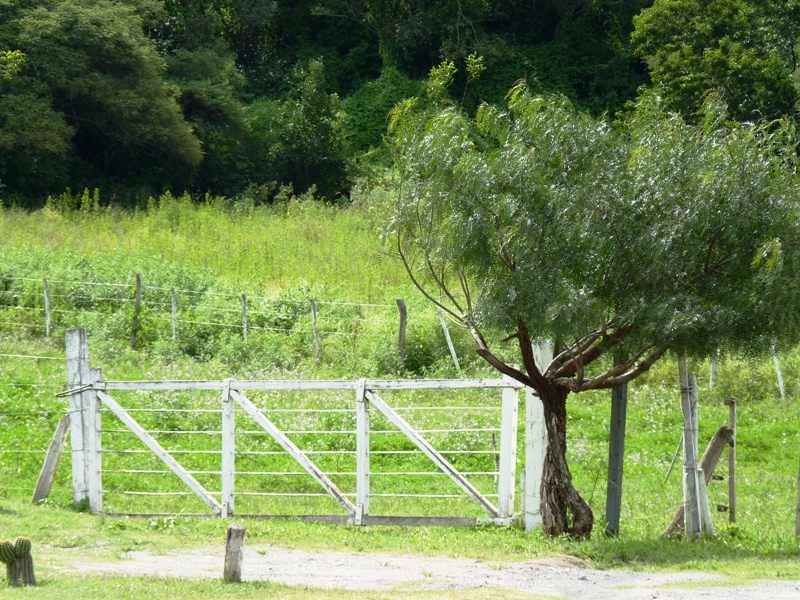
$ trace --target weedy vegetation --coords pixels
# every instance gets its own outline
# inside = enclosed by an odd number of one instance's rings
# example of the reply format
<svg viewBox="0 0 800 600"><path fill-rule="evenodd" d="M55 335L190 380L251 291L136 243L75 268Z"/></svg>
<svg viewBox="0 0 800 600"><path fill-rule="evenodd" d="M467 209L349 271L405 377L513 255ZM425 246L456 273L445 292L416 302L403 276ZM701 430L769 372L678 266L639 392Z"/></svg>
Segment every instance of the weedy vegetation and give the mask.
<svg viewBox="0 0 800 600"><path fill-rule="evenodd" d="M0 488L0 537L28 536L48 560L36 559L41 598L107 593L119 598L170 597L340 597L343 593L293 588L263 582L225 587L222 583L66 576L57 571L61 549L80 548L104 558L123 558L133 549L156 551L223 544L227 521L183 516L205 509L182 497L163 497L157 508L174 516L152 518L92 516L71 505L70 456L63 456L52 495L38 506L29 502L49 440L68 404L54 395L66 385L63 330L78 325L89 329L91 360L107 380L261 378L456 377L436 314L407 284L400 266L384 253L364 208L335 209L294 199L270 208L241 207L218 200L201 205L166 196L138 213L46 209L32 213L10 210L0 212ZM600 568L712 571L740 578L799 578L800 547L794 535L799 427L795 417L800 352L780 355L788 400L780 400L773 362L726 356L720 358L717 385L708 387L708 363L694 361L689 368L700 376L700 446L727 420L726 398L738 397L738 524L730 525L726 512L715 512L716 539L696 544L659 537L682 498L679 463L665 485L664 478L682 432L676 362L668 358L630 385L621 532L617 538L604 538L600 526L589 540L550 539L511 528L356 527L236 518L247 526L248 544L269 544L293 548L440 554L503 562L564 553L587 559ZM568 453L575 484L597 515L604 514L611 394L601 390L570 399ZM187 449L219 450L213 435L170 436L170 431L218 429L217 415L209 413L141 413L142 422ZM337 450L354 445L353 424L332 418L335 413L302 413L284 423L297 430L342 429L341 435L300 434L297 440L321 450ZM456 499L433 499L425 506L387 497L375 505L384 514L478 515L478 508ZM129 401L138 408L209 409L218 399L195 394L131 395ZM301 514L326 509L327 498L312 498L293 503L281 497L243 499L242 510ZM339 396L297 393L259 398L274 408L328 408L350 400ZM103 485L136 491L165 487L165 475L108 473ZM468 333L451 327L465 376L495 376L472 352ZM439 429L457 419L480 429L487 422L477 411L427 411L421 428ZM142 272L145 287L139 350L129 348L134 273ZM400 399L411 404L466 406L496 401L462 391L439 397L419 395ZM405 365L397 355L397 311L393 301L402 296L409 305L410 324ZM170 287L178 290L181 320L229 324L214 327L182 322L173 342L167 295ZM53 334L45 339L41 292L41 279L48 278L54 298ZM278 477L252 477L252 491L297 490L297 482ZM105 499L107 510L144 512L156 507L109 493ZM107 455L103 468L146 469L144 455ZM239 328L238 295L247 293L254 325L245 344ZM316 361L310 324L310 299L320 305L321 361ZM473 440L438 438L438 443L492 449L490 433L477 431ZM219 471L218 454L194 455L191 470ZM476 471L492 471L491 454L471 457L459 467ZM710 484L711 506L728 504L726 480ZM103 434L106 448L136 446L130 434ZM277 457L259 457L252 471L277 471L287 466ZM391 477L380 484L388 494L413 485L407 477ZM266 448L263 436L241 436L248 448ZM473 477L480 489L492 491L492 476ZM401 436L385 435L386 449L399 449ZM398 463L385 468L415 470L424 465ZM352 466L342 462L324 467L348 473ZM209 473L204 481L213 490L219 478ZM104 428L119 429L110 416L104 416ZM352 486L352 476L342 475L338 483ZM439 491L454 489L443 477ZM9 598L30 593L12 589ZM716 473L727 474L724 458Z"/></svg>

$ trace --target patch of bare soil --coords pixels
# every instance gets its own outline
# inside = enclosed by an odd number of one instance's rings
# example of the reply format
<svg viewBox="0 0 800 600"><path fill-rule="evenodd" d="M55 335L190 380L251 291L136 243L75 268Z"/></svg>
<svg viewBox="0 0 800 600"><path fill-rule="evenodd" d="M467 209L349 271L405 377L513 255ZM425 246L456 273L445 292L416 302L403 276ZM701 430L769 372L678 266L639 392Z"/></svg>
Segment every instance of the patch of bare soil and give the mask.
<svg viewBox="0 0 800 600"><path fill-rule="evenodd" d="M248 580L267 580L283 584L354 590L463 590L482 588L513 590L572 599L627 600L631 599L688 600L705 599L792 600L800 598L800 581L751 583L738 586L720 576L700 573L679 573L661 574L598 570L577 559L566 557L540 559L521 562L491 563L473 559L403 555L291 550L264 546L246 547L243 566L243 579ZM126 559L116 562L93 562L66 557L64 571L104 573L130 576L204 578L221 578L224 559L224 547L216 551L184 551L162 554L139 551L129 552Z"/></svg>

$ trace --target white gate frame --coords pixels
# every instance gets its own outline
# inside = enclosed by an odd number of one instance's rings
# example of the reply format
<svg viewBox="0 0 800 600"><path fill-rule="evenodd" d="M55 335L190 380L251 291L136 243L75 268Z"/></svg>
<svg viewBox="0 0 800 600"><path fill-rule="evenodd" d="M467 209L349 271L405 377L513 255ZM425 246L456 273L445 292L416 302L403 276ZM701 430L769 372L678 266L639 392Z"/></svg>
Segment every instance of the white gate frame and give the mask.
<svg viewBox="0 0 800 600"><path fill-rule="evenodd" d="M529 469L525 484L522 514L514 514L514 498L516 486L516 456L519 392L525 387L513 379L412 380L300 381L235 381L231 379L206 381L102 381L99 370L89 368L87 337L84 329L69 329L67 335L70 410L72 414L73 500L77 503L87 502L91 513L102 513L102 495L100 421L99 407L101 402L211 509L213 516L225 518L233 516L235 495L235 447L234 412L237 405L276 441L348 514L344 517L307 518L358 525L386 523L468 525L488 523L507 526L523 521L528 531L539 525L538 494L541 464L530 464L542 461L544 453L544 423L531 421L531 406L541 403L527 395L526 424L526 460ZM483 495L393 409L378 395L378 391L437 389L502 389L502 406L497 508ZM374 517L369 514L370 485L369 422L369 407L375 407L464 491L488 515L482 518L436 517ZM216 390L221 392L222 414L222 450L221 455L222 495L220 503L152 437L135 420L110 394L114 391L147 391ZM357 429L356 438L356 503L349 500L327 476L246 397L245 391L313 391L351 390L355 392Z"/></svg>

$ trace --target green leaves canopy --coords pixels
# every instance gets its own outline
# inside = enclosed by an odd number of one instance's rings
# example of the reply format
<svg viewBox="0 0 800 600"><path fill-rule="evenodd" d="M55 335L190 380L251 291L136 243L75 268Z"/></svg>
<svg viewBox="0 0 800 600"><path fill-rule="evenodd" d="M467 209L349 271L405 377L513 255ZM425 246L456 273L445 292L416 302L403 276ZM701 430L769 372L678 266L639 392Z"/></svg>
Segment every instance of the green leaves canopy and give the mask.
<svg viewBox="0 0 800 600"><path fill-rule="evenodd" d="M723 92L732 116L739 121L778 118L793 111L798 98L791 74L797 65L794 49L800 29L800 5L794 0L656 0L653 6L634 18L635 31L631 34L635 53L646 60L654 83L662 85L668 105L690 118L700 109L705 93L712 88Z"/></svg>
<svg viewBox="0 0 800 600"><path fill-rule="evenodd" d="M394 147L401 175L392 206L390 231L416 282L436 301L473 329L478 340L483 326L498 327L517 335L555 339L578 354L585 348L584 366L614 346L636 360L604 379L561 381L573 391L610 386L635 377L670 346L705 354L719 347L768 350L770 339L796 339L800 294L796 162L787 125L764 128L727 124L722 118L725 108L717 99L708 102L699 128L664 110L661 98L647 94L617 127L579 112L563 97L532 97L522 83L509 92L507 109L484 104L473 121L455 107L418 113L412 101L398 107L393 115Z"/></svg>
<svg viewBox="0 0 800 600"><path fill-rule="evenodd" d="M113 178L156 173L167 179L177 170L198 163L202 157L199 143L184 120L171 90L163 81L164 63L143 33L140 19L131 7L107 0L50 0L43 2L11 2L0 18L0 39L5 47L18 47L26 54L26 61L19 74L0 90L2 145L5 156L0 158L5 179L31 175L31 185L42 184L61 175L46 168L48 156L72 152L78 161L72 168L101 172Z"/></svg>

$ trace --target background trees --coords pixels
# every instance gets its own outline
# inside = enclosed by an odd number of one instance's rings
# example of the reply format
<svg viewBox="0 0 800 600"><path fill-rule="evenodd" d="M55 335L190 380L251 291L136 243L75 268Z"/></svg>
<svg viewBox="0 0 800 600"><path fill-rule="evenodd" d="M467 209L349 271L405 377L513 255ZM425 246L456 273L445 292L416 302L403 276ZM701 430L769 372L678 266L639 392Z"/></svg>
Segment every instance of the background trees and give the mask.
<svg viewBox="0 0 800 600"><path fill-rule="evenodd" d="M747 0L656 0L653 6L634 18L635 30L632 37L636 54L646 60L653 82L662 85L668 105L688 116L694 115L702 104L704 95L712 88L722 91L731 116L738 120L774 119L793 112L798 97L793 75L797 68L796 49L797 37L800 30L800 4L794 1L770 0L755 2Z"/></svg>
<svg viewBox="0 0 800 600"><path fill-rule="evenodd" d="M481 102L500 103L511 84L523 76L537 93L559 92L583 109L613 117L649 80L661 87L667 106L692 120L708 90L721 89L731 117L740 121L793 115L797 98L795 79L800 3L796 1L712 0L693 2L682 0L541 0L527 4L509 0L456 1L326 0L5 0L0 17L0 47L25 52L26 62L0 61L3 70L16 64L17 76L0 82L0 173L5 201L34 206L65 189L103 188L103 197L132 205L168 188L201 197L208 192L232 197L244 194L268 202L282 185L290 183L300 193L315 186L318 195L345 200L360 166L387 166L384 145L388 109L401 99L418 94L430 69L445 59L460 68L455 77L459 101L471 115ZM470 55L482 56L487 68L481 79L466 84L464 65ZM307 108L324 103L322 111Z"/></svg>
<svg viewBox="0 0 800 600"><path fill-rule="evenodd" d="M615 128L578 110L565 98L532 96L522 82L509 92L507 107L483 105L473 119L455 106L418 110L413 99L399 106L393 114L393 146L400 179L387 193L387 232L415 284L428 298L471 331L479 354L493 367L535 389L543 403L548 434L542 500L543 529L550 534L588 535L594 523L590 508L573 486L566 458L566 413L569 394L618 386L639 376L671 349L703 356L718 348L739 352L769 352L771 339L794 343L800 336L797 225L799 191L791 126L743 126L725 121L725 105L713 96L706 102L697 128L667 111L656 93L645 94ZM556 340L556 356L550 364L536 364L531 344L537 338ZM517 352L490 347L483 329L502 328Z"/></svg>

